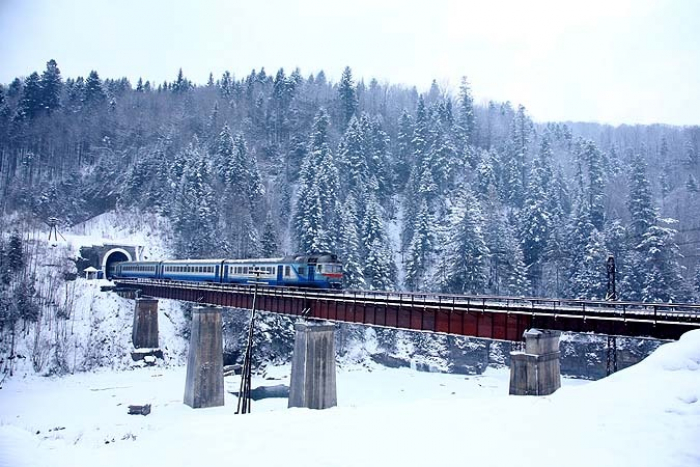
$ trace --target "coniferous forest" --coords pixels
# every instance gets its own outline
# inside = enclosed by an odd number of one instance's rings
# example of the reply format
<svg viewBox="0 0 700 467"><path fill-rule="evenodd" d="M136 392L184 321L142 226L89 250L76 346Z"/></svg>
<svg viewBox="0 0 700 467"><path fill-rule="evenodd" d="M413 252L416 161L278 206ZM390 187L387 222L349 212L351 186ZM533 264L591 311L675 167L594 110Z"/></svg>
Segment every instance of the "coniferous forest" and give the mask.
<svg viewBox="0 0 700 467"><path fill-rule="evenodd" d="M533 122L525 106L500 101L478 105L466 77L457 90L442 90L435 81L424 94L414 88L357 79L347 67L335 83L322 72L306 75L300 70L253 70L246 76L210 76L207 83L192 83L182 71L169 82L104 78L94 70L86 77L64 77L54 59L42 70L0 86L0 203L3 215L21 216L35 223L54 216L69 226L110 210L127 208L157 213L169 220L174 232L173 249L179 257L263 257L294 253L332 251L344 261L347 288L605 299L607 291L606 261L613 254L617 265L617 299L652 301L697 301L700 296L700 185L700 128L659 125L612 126L593 123ZM4 232L0 259L16 269L14 232Z"/></svg>

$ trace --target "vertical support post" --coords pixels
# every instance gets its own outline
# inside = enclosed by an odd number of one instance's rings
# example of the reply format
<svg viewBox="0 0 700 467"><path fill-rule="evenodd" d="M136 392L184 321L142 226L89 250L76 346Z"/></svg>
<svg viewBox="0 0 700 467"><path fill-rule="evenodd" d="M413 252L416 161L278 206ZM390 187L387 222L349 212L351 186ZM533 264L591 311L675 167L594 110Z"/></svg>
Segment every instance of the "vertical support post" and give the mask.
<svg viewBox="0 0 700 467"><path fill-rule="evenodd" d="M607 364L606 371L608 376L615 372L617 372L618 368L617 363L617 341L615 336L608 335L607 342Z"/></svg>
<svg viewBox="0 0 700 467"><path fill-rule="evenodd" d="M184 398L184 403L193 408L215 407L224 405L223 354L223 346L221 308L212 306L194 307L188 357L186 384Z"/></svg>
<svg viewBox="0 0 700 467"><path fill-rule="evenodd" d="M296 333L292 366L288 407L300 407L314 409L326 409L337 405L335 358L334 338L335 326L331 325L312 325L305 323L297 323L295 327Z"/></svg>
<svg viewBox="0 0 700 467"><path fill-rule="evenodd" d="M554 392L561 386L559 340L561 332L548 330L530 329L524 333L525 343L525 352L511 352L511 369L509 395L548 395Z"/></svg>
<svg viewBox="0 0 700 467"><path fill-rule="evenodd" d="M608 256L606 265L607 267L607 280L608 278L607 286L606 301L617 301L616 286L616 269L614 256L612 254Z"/></svg>
<svg viewBox="0 0 700 467"><path fill-rule="evenodd" d="M132 334L132 341L135 348L158 348L158 300L151 298L136 298Z"/></svg>

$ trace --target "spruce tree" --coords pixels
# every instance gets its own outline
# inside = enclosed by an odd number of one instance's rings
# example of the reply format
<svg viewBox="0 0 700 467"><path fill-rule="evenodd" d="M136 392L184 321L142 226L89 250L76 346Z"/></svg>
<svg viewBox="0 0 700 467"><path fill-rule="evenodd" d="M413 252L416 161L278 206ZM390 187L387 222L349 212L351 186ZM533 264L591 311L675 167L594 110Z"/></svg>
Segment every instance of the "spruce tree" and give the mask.
<svg viewBox="0 0 700 467"><path fill-rule="evenodd" d="M433 228L435 222L428 209L427 203L423 199L418 216L415 220L413 240L409 249L409 255L406 265L406 272L405 283L407 288L412 291L427 290L426 274L431 264L431 257L435 246L435 236L433 232Z"/></svg>
<svg viewBox="0 0 700 467"><path fill-rule="evenodd" d="M366 287L364 273L361 263L361 253L360 236L357 227L361 225L357 215L357 208L354 195L351 192L347 197L343 207L341 218L341 232L338 250L338 254L343 263L343 287L351 289L361 289Z"/></svg>
<svg viewBox="0 0 700 467"><path fill-rule="evenodd" d="M102 82L98 74L95 70L92 70L85 81L84 100L87 105L97 107L106 101L107 97L103 87Z"/></svg>
<svg viewBox="0 0 700 467"><path fill-rule="evenodd" d="M628 207L631 215L632 233L638 237L642 237L657 221L657 214L652 204L651 191L650 185L646 177L646 164L639 154L633 160L631 165L630 184L630 192L628 200Z"/></svg>
<svg viewBox="0 0 700 467"><path fill-rule="evenodd" d="M365 213L362 225L362 246L365 269L364 274L367 285L373 290L385 290L392 285L395 266L391 250L384 226L382 209L374 196L369 194L366 203Z"/></svg>
<svg viewBox="0 0 700 467"><path fill-rule="evenodd" d="M25 257L23 241L20 235L15 233L10 236L9 244L6 252L7 264L8 269L14 273L17 273L23 269L25 264Z"/></svg>
<svg viewBox="0 0 700 467"><path fill-rule="evenodd" d="M261 253L265 258L273 257L279 254L279 243L274 223L268 210L261 241Z"/></svg>
<svg viewBox="0 0 700 467"><path fill-rule="evenodd" d="M49 113L50 113L60 108L60 98L62 90L62 81L60 71L55 60L53 59L47 62L46 69L42 75L40 84L42 89L42 107Z"/></svg>
<svg viewBox="0 0 700 467"><path fill-rule="evenodd" d="M34 72L25 79L20 103L18 107L20 118L32 119L39 115L39 114L42 109L43 96L40 79L38 73Z"/></svg>
<svg viewBox="0 0 700 467"><path fill-rule="evenodd" d="M488 198L484 228L484 240L489 251L488 262L488 281L487 286L491 294L500 295L521 296L527 294L528 290L527 269L524 262L522 250L515 233L515 229L510 223L498 202L497 195L495 189L491 189Z"/></svg>
<svg viewBox="0 0 700 467"><path fill-rule="evenodd" d="M574 268L572 288L574 298L585 299L604 300L607 292L607 274L606 265L607 255L602 236L596 228L593 228L582 252L580 261L572 265Z"/></svg>
<svg viewBox="0 0 700 467"><path fill-rule="evenodd" d="M414 129L413 130L412 120L408 112L404 109L399 120L399 125L396 143L395 165L394 170L399 189L402 190L408 181L413 161L413 153L411 141Z"/></svg>
<svg viewBox="0 0 700 467"><path fill-rule="evenodd" d="M483 293L487 283L487 262L489 251L484 240L482 229L483 219L480 207L476 198L469 189L465 189L461 203L463 207L463 213L458 219L456 224L451 229L449 242L445 251L441 266L447 270L437 272L438 276L444 274L443 285L443 291L453 293L476 294Z"/></svg>
<svg viewBox="0 0 700 467"><path fill-rule="evenodd" d="M340 104L341 129L345 129L350 121L350 120L357 110L358 104L356 92L353 81L351 67L346 67L343 72L338 87L338 93Z"/></svg>
<svg viewBox="0 0 700 467"><path fill-rule="evenodd" d="M546 172L539 158L533 164L526 198L523 207L518 216L519 220L519 236L525 262L533 288L537 293L541 282L543 261L548 244L552 225L544 186Z"/></svg>
<svg viewBox="0 0 700 467"><path fill-rule="evenodd" d="M642 294L642 300L652 302L671 302L684 301L688 298L681 272L680 258L682 257L674 239L676 231L669 228L654 225L649 228L637 248L643 257L644 275Z"/></svg>
<svg viewBox="0 0 700 467"><path fill-rule="evenodd" d="M367 146L363 132L358 119L354 115L350 121L339 147L338 153L339 159L339 165L342 169L343 187L347 192L351 191L356 194L363 192L368 183L370 171L368 165Z"/></svg>

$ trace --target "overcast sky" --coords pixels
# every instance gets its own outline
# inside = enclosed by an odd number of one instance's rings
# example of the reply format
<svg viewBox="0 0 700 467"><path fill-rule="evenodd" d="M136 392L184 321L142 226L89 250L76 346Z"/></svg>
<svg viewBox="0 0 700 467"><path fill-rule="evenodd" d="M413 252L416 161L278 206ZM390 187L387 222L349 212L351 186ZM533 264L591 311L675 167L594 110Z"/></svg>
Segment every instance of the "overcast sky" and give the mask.
<svg viewBox="0 0 700 467"><path fill-rule="evenodd" d="M269 74L283 66L288 73L298 65L305 76L322 69L335 81L348 64L356 77L411 85L425 92L434 78L444 88L455 89L462 75L468 76L477 103L491 99L523 104L537 121L562 120L639 123L700 124L700 0L557 0L547 1L525 0L429 1L355 0L351 1L233 0L0 0L0 84L45 68L47 60L56 59L64 77L86 76L93 68L104 78L127 76L134 84L139 77L159 82L175 79L180 66L189 79L204 84L210 71L218 78L226 68L239 77L263 66Z"/></svg>

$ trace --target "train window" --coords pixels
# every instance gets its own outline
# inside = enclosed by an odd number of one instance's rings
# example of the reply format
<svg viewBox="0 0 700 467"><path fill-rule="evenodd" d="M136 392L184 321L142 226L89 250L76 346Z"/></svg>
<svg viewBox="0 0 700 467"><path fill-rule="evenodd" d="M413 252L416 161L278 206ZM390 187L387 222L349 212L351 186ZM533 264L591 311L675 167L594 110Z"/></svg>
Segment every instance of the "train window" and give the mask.
<svg viewBox="0 0 700 467"><path fill-rule="evenodd" d="M300 266L298 270L298 272L300 276L304 276L306 273L306 268L304 266Z"/></svg>
<svg viewBox="0 0 700 467"><path fill-rule="evenodd" d="M289 266L285 266L285 270L284 275L288 277L289 275L290 277L290 268Z"/></svg>
<svg viewBox="0 0 700 467"><path fill-rule="evenodd" d="M322 272L323 268L323 267L324 266L319 264L317 268L317 269L319 273Z"/></svg>

